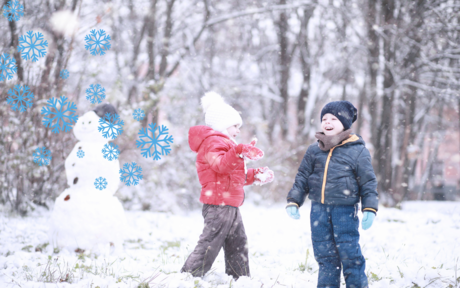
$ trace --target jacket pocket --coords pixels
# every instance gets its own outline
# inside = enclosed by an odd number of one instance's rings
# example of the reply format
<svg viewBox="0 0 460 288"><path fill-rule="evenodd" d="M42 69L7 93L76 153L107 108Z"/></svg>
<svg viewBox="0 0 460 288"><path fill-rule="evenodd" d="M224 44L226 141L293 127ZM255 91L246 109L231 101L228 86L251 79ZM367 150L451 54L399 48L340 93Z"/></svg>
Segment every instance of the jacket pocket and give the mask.
<svg viewBox="0 0 460 288"><path fill-rule="evenodd" d="M350 197L356 197L358 196L358 192L357 185L355 185L353 179L349 178L351 177L346 177L346 182L347 190L350 191L349 194Z"/></svg>
<svg viewBox="0 0 460 288"><path fill-rule="evenodd" d="M314 173L307 178L307 187L306 189L310 194L315 193L321 192L322 184L322 182L320 178L316 177L316 176Z"/></svg>

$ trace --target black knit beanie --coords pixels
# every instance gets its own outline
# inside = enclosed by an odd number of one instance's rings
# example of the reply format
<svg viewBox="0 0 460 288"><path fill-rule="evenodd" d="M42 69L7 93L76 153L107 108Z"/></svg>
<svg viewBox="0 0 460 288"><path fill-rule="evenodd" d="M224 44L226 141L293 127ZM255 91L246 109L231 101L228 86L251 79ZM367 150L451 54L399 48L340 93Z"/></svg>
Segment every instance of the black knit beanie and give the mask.
<svg viewBox="0 0 460 288"><path fill-rule="evenodd" d="M356 121L357 117L357 109L353 105L353 104L348 101L334 101L330 102L324 106L321 112L321 117L320 121L322 122L323 116L328 113L329 113L337 117L341 122L344 127L344 131L350 129L351 125Z"/></svg>

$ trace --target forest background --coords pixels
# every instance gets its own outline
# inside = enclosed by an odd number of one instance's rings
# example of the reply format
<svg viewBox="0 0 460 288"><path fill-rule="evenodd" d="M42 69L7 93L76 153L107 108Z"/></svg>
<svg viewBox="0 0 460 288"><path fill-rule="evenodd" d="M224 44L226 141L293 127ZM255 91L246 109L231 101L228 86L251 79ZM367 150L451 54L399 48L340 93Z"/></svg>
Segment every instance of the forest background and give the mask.
<svg viewBox="0 0 460 288"><path fill-rule="evenodd" d="M113 142L121 148L120 163L136 161L143 169L144 179L135 187L121 186L117 194L127 209L166 211L197 208L200 188L194 163L195 155L187 144L188 127L205 124L199 98L212 89L224 96L227 102L240 111L244 121L238 141L247 144L254 135L259 139L258 145L265 153L264 160L249 165L269 166L275 173L275 181L269 185L249 188L247 195L255 200L284 201L308 145L315 141L314 134L319 128L319 113L326 102L337 100L349 100L358 108L358 120L352 127L354 132L363 136L373 157L373 166L378 178L381 203L388 206L398 206L402 200L430 200L432 187L443 185L449 200L459 199L460 159L460 96L459 92L460 58L460 0L416 1L388 0L369 1L361 0L258 1L164 0L125 0L103 1L63 0L23 0L25 15L19 22L0 17L0 53L7 53L16 58L18 69L13 79L0 82L0 202L23 215L38 205L49 207L67 185L63 163L77 141L72 132L55 134L43 126L41 111L49 98L64 95L77 104L79 116L96 107L85 98L85 90L92 84L101 84L106 90L106 101L115 106L125 123L123 134ZM150 123L166 125L174 139L171 153L158 161L143 158L135 145L138 131ZM46 56L35 62L21 60L18 50L19 37L30 30L43 33L49 44ZM35 97L33 107L22 114L6 104L7 91L18 84L29 86ZM104 29L111 38L111 49L104 55L93 56L85 48L84 36L94 29ZM39 166L32 161L33 150L43 146L50 148L53 157L50 166ZM143 109L147 116L139 123L131 115L137 107ZM64 68L71 73L65 80L58 76Z"/></svg>

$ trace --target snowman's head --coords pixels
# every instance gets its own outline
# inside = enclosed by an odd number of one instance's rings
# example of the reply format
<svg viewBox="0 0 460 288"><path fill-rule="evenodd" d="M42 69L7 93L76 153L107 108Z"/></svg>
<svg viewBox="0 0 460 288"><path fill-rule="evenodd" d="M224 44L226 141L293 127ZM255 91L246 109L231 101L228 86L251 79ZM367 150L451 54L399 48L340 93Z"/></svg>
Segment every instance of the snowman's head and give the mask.
<svg viewBox="0 0 460 288"><path fill-rule="evenodd" d="M100 117L93 111L89 111L79 118L73 129L74 134L76 138L80 141L93 142L108 142L108 140L103 137L101 132L98 131L99 121Z"/></svg>

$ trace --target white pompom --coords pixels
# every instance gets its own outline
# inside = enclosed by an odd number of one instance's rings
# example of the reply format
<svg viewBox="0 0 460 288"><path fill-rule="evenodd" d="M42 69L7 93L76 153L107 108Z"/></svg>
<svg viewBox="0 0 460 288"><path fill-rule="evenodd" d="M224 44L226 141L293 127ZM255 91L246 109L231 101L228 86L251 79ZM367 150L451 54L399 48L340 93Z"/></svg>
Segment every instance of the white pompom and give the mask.
<svg viewBox="0 0 460 288"><path fill-rule="evenodd" d="M201 103L204 113L206 113L206 112L211 105L215 103L225 103L223 97L221 96L217 93L213 91L212 91L205 93L205 94L201 99Z"/></svg>

